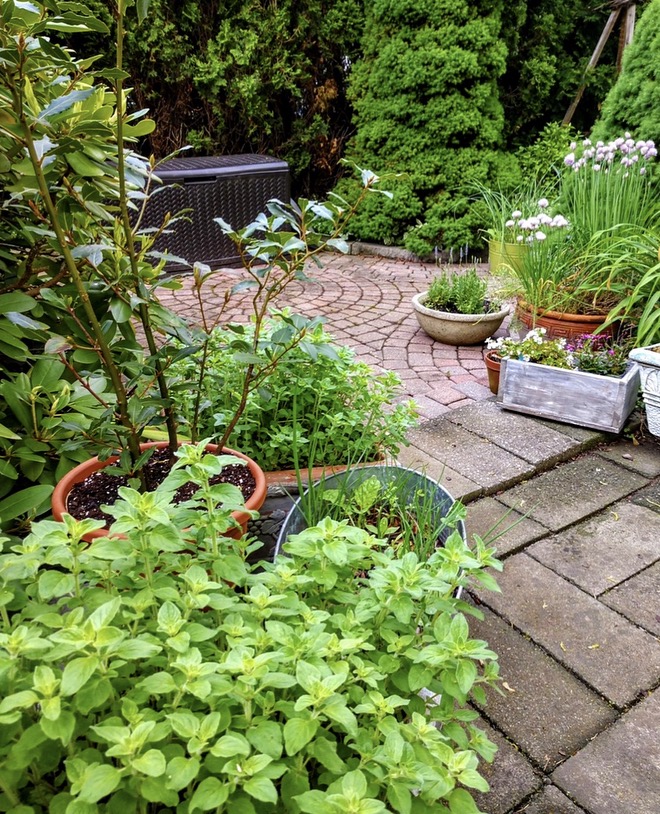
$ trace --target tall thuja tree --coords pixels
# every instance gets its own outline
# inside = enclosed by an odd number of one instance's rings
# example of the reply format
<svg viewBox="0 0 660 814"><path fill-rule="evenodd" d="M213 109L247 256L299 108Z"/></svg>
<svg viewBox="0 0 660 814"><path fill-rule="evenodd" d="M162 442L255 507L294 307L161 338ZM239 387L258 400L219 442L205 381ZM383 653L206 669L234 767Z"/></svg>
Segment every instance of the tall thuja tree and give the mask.
<svg viewBox="0 0 660 814"><path fill-rule="evenodd" d="M498 151L502 139L503 113L498 97L497 80L506 68L506 48L501 39L501 0L369 0L364 41L364 57L354 69L351 85L357 131L348 156L382 174L398 174L390 183L394 199L371 204L353 224L353 232L361 238L386 243L403 243L417 253L426 254L437 245L459 245L468 240L474 226L466 200L458 204L453 193L471 179L488 182L498 164L507 162Z"/></svg>
<svg viewBox="0 0 660 814"><path fill-rule="evenodd" d="M603 104L601 116L593 131L593 138L606 141L621 136L627 129L638 139L651 139L660 144L660 12L660 0L651 0L637 24L633 40L625 51L622 71Z"/></svg>

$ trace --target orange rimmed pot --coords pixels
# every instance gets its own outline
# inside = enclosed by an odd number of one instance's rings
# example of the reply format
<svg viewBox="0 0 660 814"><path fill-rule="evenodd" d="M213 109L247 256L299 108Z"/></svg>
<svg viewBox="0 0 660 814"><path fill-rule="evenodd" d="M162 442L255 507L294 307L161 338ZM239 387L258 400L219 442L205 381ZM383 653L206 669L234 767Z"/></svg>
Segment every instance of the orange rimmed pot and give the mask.
<svg viewBox="0 0 660 814"><path fill-rule="evenodd" d="M484 357L484 361L488 372L489 388L494 395L498 394L500 375L501 361L495 350L491 350L486 353Z"/></svg>
<svg viewBox="0 0 660 814"><path fill-rule="evenodd" d="M81 482L94 473L117 462L119 456L112 456L101 462L98 457L92 458L74 468L59 481L54 490L51 499L51 506L53 515L56 520L61 521L63 516L67 511L67 505L68 497L74 485ZM246 463L255 480L255 490L245 503L245 509L249 511L258 511L264 503L267 493L267 486L265 474L255 461L242 453L225 447L221 449L218 445L209 444L206 449L211 453L233 455ZM250 517L247 511L233 511L232 516L241 526L242 532L237 529L230 529L224 534L238 540L247 530L247 524ZM106 536L110 533L106 527L89 533L84 538L88 543L98 538ZM163 448L168 446L168 442L148 442L141 445L141 451L152 447Z"/></svg>
<svg viewBox="0 0 660 814"><path fill-rule="evenodd" d="M528 328L545 328L547 339L562 338L573 339L586 334L592 334L604 325L608 315L588 315L551 311L540 310L523 300L519 300L516 309L516 317ZM612 336L613 328L610 326L599 333L603 336Z"/></svg>

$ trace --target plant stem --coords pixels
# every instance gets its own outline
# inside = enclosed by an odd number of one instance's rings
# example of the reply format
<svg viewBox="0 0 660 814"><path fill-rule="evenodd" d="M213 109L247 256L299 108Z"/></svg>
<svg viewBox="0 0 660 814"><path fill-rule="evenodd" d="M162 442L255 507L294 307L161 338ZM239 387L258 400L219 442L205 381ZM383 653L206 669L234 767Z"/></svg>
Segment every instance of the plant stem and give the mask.
<svg viewBox="0 0 660 814"><path fill-rule="evenodd" d="M136 254L134 237L129 215L126 190L124 143L124 105L123 80L120 73L115 83L115 91L117 103L117 124L116 128L119 193L119 204L136 293L139 295L140 279L138 263ZM150 353L153 358L156 371L159 390L162 398L166 403L164 410L170 451L172 456L178 447L176 420L169 396L169 390L162 363L159 357L159 351L155 341L148 305L143 301L139 307L140 319ZM121 72L123 61L124 23L123 5L119 4L116 20L117 26L117 39L116 66Z"/></svg>

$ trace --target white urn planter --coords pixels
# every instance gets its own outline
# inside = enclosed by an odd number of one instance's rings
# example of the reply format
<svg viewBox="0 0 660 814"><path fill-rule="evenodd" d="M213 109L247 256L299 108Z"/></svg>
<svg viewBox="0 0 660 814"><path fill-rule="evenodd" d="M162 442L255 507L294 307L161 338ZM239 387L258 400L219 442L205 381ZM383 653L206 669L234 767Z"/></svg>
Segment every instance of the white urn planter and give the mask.
<svg viewBox="0 0 660 814"><path fill-rule="evenodd" d="M639 365L641 382L649 430L653 434L660 437L660 345L654 345L640 348L634 348L628 357Z"/></svg>
<svg viewBox="0 0 660 814"><path fill-rule="evenodd" d="M421 328L434 340L451 345L473 345L482 343L499 329L510 310L508 306L497 312L482 314L462 314L449 312L428 308L424 304L428 291L413 296L412 302L417 320Z"/></svg>

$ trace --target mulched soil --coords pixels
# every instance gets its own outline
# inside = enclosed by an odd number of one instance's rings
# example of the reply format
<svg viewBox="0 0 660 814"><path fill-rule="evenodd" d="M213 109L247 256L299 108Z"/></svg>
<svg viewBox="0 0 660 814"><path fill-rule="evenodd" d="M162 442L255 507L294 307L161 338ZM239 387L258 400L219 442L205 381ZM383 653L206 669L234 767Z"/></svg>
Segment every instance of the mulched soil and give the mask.
<svg viewBox="0 0 660 814"><path fill-rule="evenodd" d="M67 499L67 511L78 520L87 518L100 519L109 525L114 521L111 516L102 511L101 506L114 504L119 498L118 491L120 487L128 485L128 476L109 474L109 467L93 474L73 487ZM239 487L246 501L253 493L257 483L247 466L240 464L225 466L221 473L210 481L212 485L219 483L229 483ZM157 489L169 473L172 465L172 460L168 449L157 449L151 456L145 466L145 472L150 491ZM198 488L195 484L189 483L184 485L176 492L174 502L179 503L190 498Z"/></svg>

